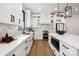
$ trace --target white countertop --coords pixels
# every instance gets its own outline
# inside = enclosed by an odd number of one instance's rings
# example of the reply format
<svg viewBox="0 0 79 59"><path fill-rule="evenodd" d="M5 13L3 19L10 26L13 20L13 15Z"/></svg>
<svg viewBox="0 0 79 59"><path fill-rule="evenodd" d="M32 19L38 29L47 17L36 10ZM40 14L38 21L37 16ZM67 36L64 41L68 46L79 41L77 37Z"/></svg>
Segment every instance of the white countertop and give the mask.
<svg viewBox="0 0 79 59"><path fill-rule="evenodd" d="M79 35L70 34L66 33L62 35L60 35L56 33L52 33L48 34L54 37L67 44L73 47L74 48L78 49L79 51Z"/></svg>
<svg viewBox="0 0 79 59"><path fill-rule="evenodd" d="M0 56L4 56L16 47L21 43L27 38L31 35L26 35L20 34L16 36L17 39L9 43L0 43Z"/></svg>

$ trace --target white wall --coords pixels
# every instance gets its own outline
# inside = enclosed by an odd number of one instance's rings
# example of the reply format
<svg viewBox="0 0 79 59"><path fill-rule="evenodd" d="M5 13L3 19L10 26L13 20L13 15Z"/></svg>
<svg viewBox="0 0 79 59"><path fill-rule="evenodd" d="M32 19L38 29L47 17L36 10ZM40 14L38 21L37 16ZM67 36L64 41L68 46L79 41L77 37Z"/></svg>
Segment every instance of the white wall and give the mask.
<svg viewBox="0 0 79 59"><path fill-rule="evenodd" d="M48 11L42 11L41 14L41 18L40 22L43 23L50 23L50 12Z"/></svg>
<svg viewBox="0 0 79 59"><path fill-rule="evenodd" d="M72 18L66 20L67 24L67 31L68 33L77 34L79 35L79 15L73 15Z"/></svg>
<svg viewBox="0 0 79 59"><path fill-rule="evenodd" d="M50 24L42 24L41 26L41 30L44 31L49 31L50 33Z"/></svg>

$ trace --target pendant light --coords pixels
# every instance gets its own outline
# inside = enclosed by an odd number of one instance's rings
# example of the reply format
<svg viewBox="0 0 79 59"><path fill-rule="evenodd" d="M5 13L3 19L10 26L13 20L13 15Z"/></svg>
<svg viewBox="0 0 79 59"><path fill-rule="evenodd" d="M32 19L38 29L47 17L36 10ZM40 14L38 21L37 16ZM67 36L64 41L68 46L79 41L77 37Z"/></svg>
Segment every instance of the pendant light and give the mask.
<svg viewBox="0 0 79 59"><path fill-rule="evenodd" d="M57 20L60 20L61 16L59 9L59 2L58 5L58 9Z"/></svg>
<svg viewBox="0 0 79 59"><path fill-rule="evenodd" d="M72 7L68 5L68 2L67 5L64 10L65 10L65 19L67 17L71 17L72 15Z"/></svg>

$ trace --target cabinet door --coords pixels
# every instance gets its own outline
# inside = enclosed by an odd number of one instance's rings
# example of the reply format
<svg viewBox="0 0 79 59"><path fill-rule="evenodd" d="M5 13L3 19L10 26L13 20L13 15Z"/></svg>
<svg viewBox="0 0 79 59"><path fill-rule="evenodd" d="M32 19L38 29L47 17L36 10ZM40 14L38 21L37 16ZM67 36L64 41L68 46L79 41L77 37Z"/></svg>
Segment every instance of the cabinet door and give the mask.
<svg viewBox="0 0 79 59"><path fill-rule="evenodd" d="M37 27L38 23L37 19L32 19L32 27Z"/></svg>
<svg viewBox="0 0 79 59"><path fill-rule="evenodd" d="M16 50L15 55L18 56L25 56L25 45L24 47L25 43L23 43L19 45Z"/></svg>
<svg viewBox="0 0 79 59"><path fill-rule="evenodd" d="M10 11L9 4L7 3L1 3L0 6L0 22L3 23L10 23L10 15L11 9Z"/></svg>
<svg viewBox="0 0 79 59"><path fill-rule="evenodd" d="M24 27L23 17L23 13L21 11L21 14L19 18L19 23L21 27Z"/></svg>
<svg viewBox="0 0 79 59"><path fill-rule="evenodd" d="M26 10L25 13L25 26L27 27L31 27L31 11L30 10Z"/></svg>
<svg viewBox="0 0 79 59"><path fill-rule="evenodd" d="M20 16L22 11L21 8L22 8L22 4L18 3L4 3L0 4L1 9L0 7L0 22L2 23L11 24L18 25L19 23L19 18L22 16ZM14 16L14 20L15 19L13 23L11 20L11 15Z"/></svg>
<svg viewBox="0 0 79 59"><path fill-rule="evenodd" d="M19 23L20 25L19 20L21 21L22 15L22 4L20 3L12 3L11 6L11 14L15 16L15 22L14 23L18 25Z"/></svg>
<svg viewBox="0 0 79 59"><path fill-rule="evenodd" d="M21 47L21 48L16 51L15 55L18 56L25 56L25 52L24 48Z"/></svg>
<svg viewBox="0 0 79 59"><path fill-rule="evenodd" d="M29 45L27 47L26 52L25 50L26 55L29 55L29 53L31 49L33 43L32 39L29 43L28 41Z"/></svg>
<svg viewBox="0 0 79 59"><path fill-rule="evenodd" d="M48 44L52 43L51 42L51 35L49 35L48 38Z"/></svg>

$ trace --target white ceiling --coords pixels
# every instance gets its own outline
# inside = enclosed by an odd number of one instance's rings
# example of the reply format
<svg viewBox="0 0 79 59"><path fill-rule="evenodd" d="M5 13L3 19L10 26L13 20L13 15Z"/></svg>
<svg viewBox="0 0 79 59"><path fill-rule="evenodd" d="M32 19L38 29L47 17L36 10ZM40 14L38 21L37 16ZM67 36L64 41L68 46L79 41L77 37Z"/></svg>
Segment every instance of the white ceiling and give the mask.
<svg viewBox="0 0 79 59"><path fill-rule="evenodd" d="M27 8L31 9L33 13L37 13L46 11L49 12L54 12L57 7L58 9L58 3L25 3L24 2L23 7L27 9ZM68 5L73 6L72 7L72 13L78 15L79 15L79 8L79 3L69 3ZM60 3L59 5L60 11L64 11L64 9L67 5L68 4L64 3ZM41 10L38 9L41 8ZM75 8L78 8L78 11L77 9ZM75 9L77 10L76 12Z"/></svg>

